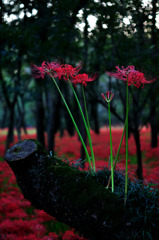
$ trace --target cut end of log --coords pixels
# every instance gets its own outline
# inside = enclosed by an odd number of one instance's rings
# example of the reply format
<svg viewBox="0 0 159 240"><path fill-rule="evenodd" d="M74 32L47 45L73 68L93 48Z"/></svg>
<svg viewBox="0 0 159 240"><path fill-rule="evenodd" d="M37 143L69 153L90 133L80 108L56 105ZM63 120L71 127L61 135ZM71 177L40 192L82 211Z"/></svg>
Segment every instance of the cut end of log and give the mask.
<svg viewBox="0 0 159 240"><path fill-rule="evenodd" d="M13 146L6 152L5 156L5 160L9 162L10 161L16 161L21 160L26 158L32 154L37 150L37 146L35 142L35 140L25 140L23 141L22 141L18 143Z"/></svg>
<svg viewBox="0 0 159 240"><path fill-rule="evenodd" d="M38 149L43 147L34 139L29 139L27 140L21 141L16 144L9 149L8 150L5 155L4 157L7 162L17 161L25 159L34 153L40 150Z"/></svg>

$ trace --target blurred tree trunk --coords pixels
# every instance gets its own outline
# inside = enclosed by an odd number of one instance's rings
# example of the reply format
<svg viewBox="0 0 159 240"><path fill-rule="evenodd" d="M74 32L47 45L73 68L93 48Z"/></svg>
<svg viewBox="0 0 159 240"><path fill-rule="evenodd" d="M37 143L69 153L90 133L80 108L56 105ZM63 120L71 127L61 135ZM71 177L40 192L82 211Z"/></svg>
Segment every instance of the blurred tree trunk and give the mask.
<svg viewBox="0 0 159 240"><path fill-rule="evenodd" d="M3 101L2 105L3 109L1 122L0 125L1 128L5 128L7 123L8 115L8 108L5 101Z"/></svg>
<svg viewBox="0 0 159 240"><path fill-rule="evenodd" d="M5 147L6 145L6 151L9 147L11 142L12 143L14 139L14 122L15 114L14 109L15 111L15 106L17 99L18 94L15 90L14 92L13 99L11 102L9 95L6 84L4 78L3 80L2 71L0 67L0 81L3 93L4 98L9 111L9 121L7 137L6 143ZM18 82L19 80L19 74L18 76L20 69L18 69L17 74L17 78L15 82L14 81L15 87Z"/></svg>
<svg viewBox="0 0 159 240"><path fill-rule="evenodd" d="M1 63L0 65L0 82L4 99L6 103L5 107L6 106L8 108L9 112L9 127L7 136L6 145L6 151L8 148L11 141L12 143L13 139L13 131L14 125L13 127L14 121L14 107L16 99L14 94L13 100L11 103L9 96L6 84L4 79L3 79ZM4 25L3 24L4 5L2 1L0 1L1 10L0 13L0 26ZM2 38L0 38L0 60L2 56L2 52L4 51L4 43ZM5 122L7 119L6 112L4 112L4 116L3 118Z"/></svg>
<svg viewBox="0 0 159 240"><path fill-rule="evenodd" d="M11 105L9 109L9 120L8 131L7 136L6 143L5 147L6 145L6 151L10 146L10 142L11 144L14 140L14 121L15 111L14 113L15 107L15 100Z"/></svg>
<svg viewBox="0 0 159 240"><path fill-rule="evenodd" d="M14 93L17 95L16 99L17 111L18 115L17 120L17 124L18 140L19 142L21 139L21 128L22 126L26 134L25 118L24 120L25 111L23 99L23 93L21 91L21 76L22 60L22 53L20 48L18 52L17 63L17 78L15 82L15 86L19 86L19 90Z"/></svg>
<svg viewBox="0 0 159 240"><path fill-rule="evenodd" d="M138 179L143 180L143 175L142 160L142 155L141 148L140 139L140 135L138 127L134 130L133 134L135 141L136 147L137 163L137 168L136 173L138 177Z"/></svg>
<svg viewBox="0 0 159 240"><path fill-rule="evenodd" d="M150 120L151 130L151 147L153 148L157 147L158 143L158 138L157 140L158 134L157 117L157 113L156 109L157 107L156 100L156 96L158 93L156 85L157 84L155 81L153 89L153 95L151 92L150 107L150 112L151 116ZM154 66L156 66L155 69L157 69L156 62L157 64L157 58L156 60L158 50L157 47L157 33L156 22L157 4L157 0L153 0L152 3L152 35L151 39L152 45L152 50L151 59L153 63Z"/></svg>
<svg viewBox="0 0 159 240"><path fill-rule="evenodd" d="M38 89L36 93L36 121L37 137L38 141L44 146L45 146L45 138L44 134L45 128L44 122L45 116L43 102L43 79L37 79L39 80L35 80L37 88Z"/></svg>
<svg viewBox="0 0 159 240"><path fill-rule="evenodd" d="M61 99L60 95L56 89L55 90L54 95L49 88L47 92L48 96L47 95L48 99L48 133L47 132L48 139L48 151L52 151L54 155L55 141L55 133L57 132L59 125L60 120L59 117L60 111Z"/></svg>
<svg viewBox="0 0 159 240"><path fill-rule="evenodd" d="M21 94L17 99L17 110L18 114L17 118L17 122L16 126L17 125L18 141L22 140L21 139L21 128L23 128L26 135L27 133L27 132L25 120L25 108L24 104L23 95Z"/></svg>
<svg viewBox="0 0 159 240"><path fill-rule="evenodd" d="M100 125L99 127L98 112L98 103L92 99L91 102L91 115L93 119L91 119L92 121L93 126L92 127L95 133L99 134L100 130L99 132Z"/></svg>
<svg viewBox="0 0 159 240"><path fill-rule="evenodd" d="M143 108L140 112L140 104L141 93L141 89L137 89L139 90L135 92L133 92L132 99L133 103L132 106L132 110L129 115L130 117L130 125L132 129L132 131L129 131L133 133L134 138L136 146L137 166L137 168L136 172L138 179L143 180L143 176L142 161L141 143L140 142L140 131L139 129L140 125L140 121Z"/></svg>
<svg viewBox="0 0 159 240"><path fill-rule="evenodd" d="M151 134L151 147L153 148L157 147L158 143L158 130L157 119L156 106L153 100L151 98L150 102L151 100L150 105L150 114L151 114L150 118Z"/></svg>
<svg viewBox="0 0 159 240"><path fill-rule="evenodd" d="M83 55L85 69L87 69L88 59L88 27L89 27L87 18L88 16L87 10L85 5L84 10L84 16L83 14L84 20L84 24L85 22L83 41L84 39L84 57ZM82 118L81 120L80 131L85 144L86 146L87 144L87 134L83 120ZM81 158L81 165L84 170L85 164L85 153L82 143L81 146L80 154ZM81 105L85 118L86 116L85 111L84 102L82 94L82 90L81 92L81 96L82 96L81 101Z"/></svg>
<svg viewBox="0 0 159 240"><path fill-rule="evenodd" d="M76 99L71 95L69 90L70 88L69 84L64 81L63 80L62 89L63 93L66 101L70 109L73 114L73 115L75 119L75 114L73 112L74 107L73 106L74 104L77 105L76 103ZM65 106L63 106L64 118L65 118L66 128L70 136L73 136L74 132L74 125L70 116ZM77 111L77 109L74 110ZM77 107L78 109L78 106Z"/></svg>

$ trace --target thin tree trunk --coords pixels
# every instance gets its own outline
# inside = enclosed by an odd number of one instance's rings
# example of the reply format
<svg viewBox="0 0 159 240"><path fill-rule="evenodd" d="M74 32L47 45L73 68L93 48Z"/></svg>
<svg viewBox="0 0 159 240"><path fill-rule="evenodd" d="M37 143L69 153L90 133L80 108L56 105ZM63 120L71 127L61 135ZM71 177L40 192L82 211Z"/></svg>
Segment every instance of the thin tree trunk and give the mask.
<svg viewBox="0 0 159 240"><path fill-rule="evenodd" d="M4 103L3 109L1 122L0 126L1 128L5 128L7 125L6 126L7 122L6 120L8 119L8 109L6 104Z"/></svg>
<svg viewBox="0 0 159 240"><path fill-rule="evenodd" d="M45 138L44 134L45 128L44 120L45 118L43 102L43 97L42 82L43 80L42 79L38 79L38 81L36 81L37 88L38 90L36 94L37 94L36 97L36 121L37 137L38 141L44 146L45 146Z"/></svg>
<svg viewBox="0 0 159 240"><path fill-rule="evenodd" d="M21 139L21 128L23 128L26 135L27 133L27 131L24 117L25 115L25 110L24 105L23 98L22 96L18 98L17 101L17 116L18 114L17 119L17 127L18 137L18 141L22 140Z"/></svg>
<svg viewBox="0 0 159 240"><path fill-rule="evenodd" d="M158 143L158 128L157 123L156 108L156 104L155 106L154 102L151 101L150 105L151 107L150 111L151 111L150 125L151 127L151 147L153 148L157 147Z"/></svg>
<svg viewBox="0 0 159 240"><path fill-rule="evenodd" d="M139 129L137 128L136 128L133 133L133 134L135 141L136 147L137 163L138 163L136 173L138 177L138 179L143 180L143 175L142 160L142 154L141 150L140 137Z"/></svg>
<svg viewBox="0 0 159 240"><path fill-rule="evenodd" d="M12 104L11 108L9 110L9 122L8 131L6 143L6 151L9 147L11 142L12 143L14 140L14 112L15 104Z"/></svg>
<svg viewBox="0 0 159 240"><path fill-rule="evenodd" d="M70 116L65 106L64 107L62 110L63 110L65 120L66 128L70 136L73 136L74 134L74 125L71 118L70 117ZM64 82L63 86L62 84L63 88L63 90L62 88L64 95L65 99L67 103L68 104L71 111L73 114L73 106L74 102L72 100L72 96L70 96L70 94L69 90L70 86L66 83ZM75 101L76 103L76 100Z"/></svg>
<svg viewBox="0 0 159 240"><path fill-rule="evenodd" d="M150 109L151 117L150 121L151 129L151 147L153 148L157 147L158 143L157 137L158 135L157 117L157 113L156 108L157 107L156 100L156 95L158 94L158 90L157 83L156 81L153 86L153 89L151 95ZM157 0L153 0L152 3L152 35L151 40L153 48L152 47L151 61L152 61L154 66L156 70L158 66L155 64L157 64L157 60L158 56L156 53L158 52L157 41L158 43L157 34L156 22L157 6Z"/></svg>
<svg viewBox="0 0 159 240"><path fill-rule="evenodd" d="M61 98L57 91L54 93L54 97L53 97L51 92L48 89L48 110L49 108L48 117L48 151L52 151L54 155L55 145L55 134L59 126L59 120L60 122L59 115L60 108L61 102Z"/></svg>

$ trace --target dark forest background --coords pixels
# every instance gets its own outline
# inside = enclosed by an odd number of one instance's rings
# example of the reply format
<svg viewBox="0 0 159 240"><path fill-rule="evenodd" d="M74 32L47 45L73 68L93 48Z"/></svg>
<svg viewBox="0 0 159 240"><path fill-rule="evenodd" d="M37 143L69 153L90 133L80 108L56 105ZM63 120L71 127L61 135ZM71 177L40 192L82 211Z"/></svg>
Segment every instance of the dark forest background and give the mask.
<svg viewBox="0 0 159 240"><path fill-rule="evenodd" d="M158 79L159 73L159 2L155 0L144 1L138 0L113 0L109 1L95 0L52 0L4 1L1 0L0 25L0 128L8 127L8 132L6 144L6 150L14 138L13 130L16 126L18 133L19 141L22 128L27 132L27 126L35 126L37 130L37 138L45 146L45 141L44 132L47 132L48 144L47 149L53 151L54 149L54 137L56 132L60 130L61 136L66 128L70 135L74 135L74 127L57 91L49 78L36 80L32 78L30 64L34 63L39 66L43 61L53 61L58 58L62 63L73 64L74 66L81 61L83 65L82 71L89 74L98 73L98 78L92 83L85 87L91 127L98 134L101 126L108 123L107 107L100 96L103 91L112 90L115 94L111 105L111 109L113 116L113 124L123 124L125 117L125 85L121 80L112 79L105 74L106 71L113 71L117 65L126 67L129 65L135 65L138 70L143 71L148 78L156 78L155 83L145 85L145 87L133 90L133 99L129 119L129 133L133 134L137 148L138 164L138 175L141 179L142 158L139 135L141 127L150 124L151 130L151 146L156 148L159 125L159 83ZM72 94L71 90L66 82L58 81L59 85L74 115L83 136L86 142L86 135L82 121L78 112L76 102ZM79 86L75 89L80 97L81 95L81 89ZM83 152L81 147L81 158L83 158ZM96 24L92 25L94 19ZM80 103L83 105L82 98Z"/></svg>

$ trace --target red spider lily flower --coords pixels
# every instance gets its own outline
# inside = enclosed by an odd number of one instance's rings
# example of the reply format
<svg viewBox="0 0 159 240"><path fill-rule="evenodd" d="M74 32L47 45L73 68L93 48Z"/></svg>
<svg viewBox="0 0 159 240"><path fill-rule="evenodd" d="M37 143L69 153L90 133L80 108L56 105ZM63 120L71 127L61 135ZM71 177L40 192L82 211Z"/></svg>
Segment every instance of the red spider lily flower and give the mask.
<svg viewBox="0 0 159 240"><path fill-rule="evenodd" d="M66 79L66 82L69 78L73 78L76 74L77 75L80 70L81 70L82 66L82 65L80 62L79 65L76 67L75 68L71 65L65 64L61 65L61 77L62 75L65 81ZM60 76L59 78L61 78Z"/></svg>
<svg viewBox="0 0 159 240"><path fill-rule="evenodd" d="M33 64L31 64L32 74L33 77L37 79L40 78L44 79L45 73L46 75L45 68L45 62L46 64L45 60L42 64L42 66L38 67L37 65Z"/></svg>
<svg viewBox="0 0 159 240"><path fill-rule="evenodd" d="M113 99L114 93L111 92L113 91L109 92L111 91L107 91L106 93L106 97L103 93L101 95L106 102L109 102Z"/></svg>
<svg viewBox="0 0 159 240"><path fill-rule="evenodd" d="M123 65L121 69L117 66L116 67L117 71L114 73L107 72L106 71L107 75L115 77L118 79L120 79L127 82L127 77L128 79L128 86L133 85L138 88L142 85L143 88L144 86L144 84L151 83L155 81L155 79L148 81L146 79L144 75L144 73L137 71L134 66L128 66L128 67L124 69Z"/></svg>
<svg viewBox="0 0 159 240"><path fill-rule="evenodd" d="M35 64L31 64L32 72L33 72L32 76L35 78L40 78L44 79L45 74L46 75L49 75L51 77L58 77L60 80L63 76L64 80L68 80L69 78L73 78L74 76L78 74L78 73L81 69L82 68L82 64L80 63L75 69L72 65L64 64L60 65L60 63L58 62L48 62L44 61L40 67L36 66Z"/></svg>
<svg viewBox="0 0 159 240"><path fill-rule="evenodd" d="M87 82L91 82L95 80L96 76L95 74L94 77L90 77L90 79L87 74L83 73L84 74L79 74L74 77L72 81L72 82L74 85L75 87L76 85L81 83L83 86L87 86Z"/></svg>
<svg viewBox="0 0 159 240"><path fill-rule="evenodd" d="M47 62L47 64L45 66L45 70L48 75L52 77L59 77L59 79L62 75L61 70L61 66L59 62L50 62L52 63Z"/></svg>
<svg viewBox="0 0 159 240"><path fill-rule="evenodd" d="M58 77L60 76L61 78L60 64L57 62L51 62L51 63L44 61L40 67L36 66L35 64L31 64L32 72L33 72L32 76L37 79L40 78L44 79L45 74L46 75L50 75L52 77Z"/></svg>

